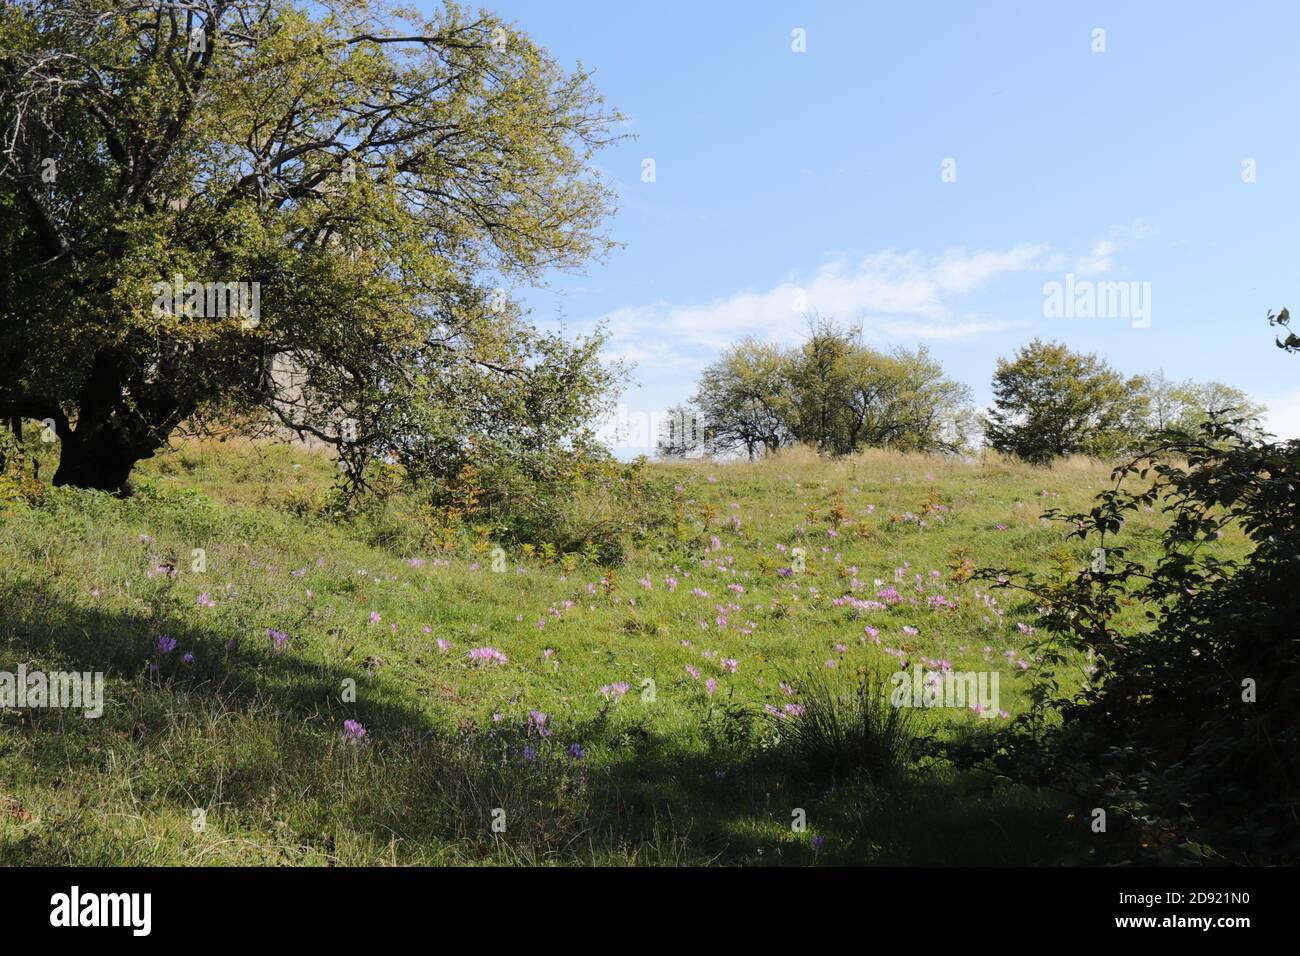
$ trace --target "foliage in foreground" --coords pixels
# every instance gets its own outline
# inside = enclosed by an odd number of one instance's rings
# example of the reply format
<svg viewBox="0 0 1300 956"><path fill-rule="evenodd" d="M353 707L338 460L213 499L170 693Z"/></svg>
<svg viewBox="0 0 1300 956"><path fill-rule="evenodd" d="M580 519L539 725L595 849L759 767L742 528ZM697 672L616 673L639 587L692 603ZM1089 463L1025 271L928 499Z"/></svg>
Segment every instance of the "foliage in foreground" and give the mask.
<svg viewBox="0 0 1300 956"><path fill-rule="evenodd" d="M1035 707L1009 733L975 751L1021 779L1051 779L1126 826L1131 839L1118 853L1148 852L1160 858L1222 856L1253 861L1294 859L1300 847L1300 540L1300 441L1267 442L1241 421L1210 420L1195 435L1175 434L1116 471L1114 487L1100 494L1089 511L1052 515L1072 526L1071 537L1097 544L1091 565L1076 574L1051 578L1003 569L985 574L1027 590L1040 602L1041 623L1052 635L1038 645L1044 664L1033 695ZM1121 534L1133 514L1157 508L1169 517L1155 557L1139 558ZM1080 693L1066 692L1060 681L1069 650L1089 655L1091 678ZM1244 530L1252 547L1243 558L1226 558L1207 548L1232 525Z"/></svg>

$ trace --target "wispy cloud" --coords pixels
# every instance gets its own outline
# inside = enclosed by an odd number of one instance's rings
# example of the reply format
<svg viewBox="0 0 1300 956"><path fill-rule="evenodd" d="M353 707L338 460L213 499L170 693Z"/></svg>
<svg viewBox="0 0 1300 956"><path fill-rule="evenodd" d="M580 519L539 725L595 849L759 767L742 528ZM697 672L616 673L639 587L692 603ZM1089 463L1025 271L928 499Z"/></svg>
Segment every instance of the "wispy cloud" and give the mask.
<svg viewBox="0 0 1300 956"><path fill-rule="evenodd" d="M1075 261L1074 270L1077 275L1091 275L1108 273L1114 266L1113 256L1137 242L1158 234L1158 230L1145 224L1140 219L1127 226L1112 226L1107 236L1095 240L1087 256L1080 257Z"/></svg>
<svg viewBox="0 0 1300 956"><path fill-rule="evenodd" d="M1024 242L1000 249L951 248L936 256L888 249L855 259L841 252L827 253L824 264L805 276L791 275L764 288L740 290L704 303L679 303L663 300L616 309L600 317L610 334L605 357L631 363L640 389L624 396L634 410L663 409L691 394L700 371L723 349L746 337L791 345L804 338L810 313L861 322L868 340L882 345L976 340L982 336L1031 324L1027 319L1007 319L987 307L996 282L1027 273L1104 272L1114 268L1119 254L1156 231L1137 221L1132 225L1111 227L1105 237L1091 241L1087 254L1050 248L1047 244ZM1300 396L1295 396L1296 431L1300 432ZM1033 281L1031 294L1038 295L1038 282Z"/></svg>
<svg viewBox="0 0 1300 956"><path fill-rule="evenodd" d="M1025 243L1003 250L950 249L935 259L917 253L884 250L854 262L838 255L805 279L792 278L765 289L742 291L702 304L675 304L665 301L617 309L601 317L612 333L611 351L619 357L637 362L710 355L748 335L771 341L796 341L806 329L806 316L812 313L862 321L868 334L875 338L952 340L966 338L1005 328L1010 324L995 320L974 320L953 301L1003 276L1045 267L1049 250L1046 245Z"/></svg>
<svg viewBox="0 0 1300 956"><path fill-rule="evenodd" d="M1139 219L1131 224L1111 226L1104 237L1093 240L1086 256L1051 250L1046 244L1023 242L1006 249L978 250L951 248L936 257L888 249L855 260L838 253L806 278L792 277L763 289L742 290L706 303L682 304L663 301L617 309L601 317L611 331L610 353L630 361L675 361L693 365L746 336L777 342L796 342L806 330L806 316L813 313L862 322L867 335L876 340L926 340L947 341L967 339L1024 324L971 313L960 300L1001 278L1024 272L1073 271L1084 276L1112 271L1116 255L1159 232Z"/></svg>

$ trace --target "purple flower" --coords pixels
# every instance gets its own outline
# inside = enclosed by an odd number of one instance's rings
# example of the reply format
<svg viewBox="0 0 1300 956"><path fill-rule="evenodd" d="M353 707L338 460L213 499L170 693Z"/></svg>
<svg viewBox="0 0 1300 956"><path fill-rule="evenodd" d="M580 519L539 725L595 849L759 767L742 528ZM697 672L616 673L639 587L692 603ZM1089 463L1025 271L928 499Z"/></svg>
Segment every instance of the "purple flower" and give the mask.
<svg viewBox="0 0 1300 956"><path fill-rule="evenodd" d="M522 755L525 761L530 762L535 762L537 755L537 751L531 747L525 746L522 751Z"/></svg>
<svg viewBox="0 0 1300 956"><path fill-rule="evenodd" d="M481 664L486 664L490 663L500 665L504 665L508 659L506 655L497 649L486 646L471 649L468 654L469 658Z"/></svg>
<svg viewBox="0 0 1300 956"><path fill-rule="evenodd" d="M266 631L268 635L274 642L277 650L281 650L289 640L287 633L270 628Z"/></svg>
<svg viewBox="0 0 1300 956"><path fill-rule="evenodd" d="M585 756L585 751L581 745L577 743L572 743L566 752L575 760L582 760Z"/></svg>
<svg viewBox="0 0 1300 956"><path fill-rule="evenodd" d="M630 685L625 682L616 682L611 684L603 686L599 692L606 700L610 700L619 701L630 689Z"/></svg>
<svg viewBox="0 0 1300 956"><path fill-rule="evenodd" d="M815 835L811 837L811 844L814 851L819 851L823 848L825 841L825 837L820 835Z"/></svg>
<svg viewBox="0 0 1300 956"><path fill-rule="evenodd" d="M367 732L364 726L358 721L349 719L345 721L343 725L345 737L352 740L358 741L365 737Z"/></svg>
<svg viewBox="0 0 1300 956"><path fill-rule="evenodd" d="M160 635L157 640L157 652L161 655L165 655L170 653L177 647L177 640L168 636Z"/></svg>
<svg viewBox="0 0 1300 956"><path fill-rule="evenodd" d="M536 731L538 735L544 738L550 736L551 732L546 726L548 718L547 714L538 710L529 710L528 727L529 731Z"/></svg>

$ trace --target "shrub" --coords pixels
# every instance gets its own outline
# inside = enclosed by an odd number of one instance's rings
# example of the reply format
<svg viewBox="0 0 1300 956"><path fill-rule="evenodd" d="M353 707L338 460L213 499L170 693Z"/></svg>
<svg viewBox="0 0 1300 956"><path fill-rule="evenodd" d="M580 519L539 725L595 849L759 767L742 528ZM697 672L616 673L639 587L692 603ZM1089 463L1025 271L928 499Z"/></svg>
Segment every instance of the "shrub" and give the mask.
<svg viewBox="0 0 1300 956"><path fill-rule="evenodd" d="M33 464L35 459L26 443L20 442L10 430L0 427L0 501L23 501L30 504L37 503L42 497L44 486L37 477Z"/></svg>
<svg viewBox="0 0 1300 956"><path fill-rule="evenodd" d="M633 545L641 544L672 525L675 496L670 478L649 475L644 460L624 464L597 450L581 447L523 460L503 456L489 457L463 469L454 479L431 481L420 488L436 524L463 532L473 528L478 537L502 545L530 547L548 555L578 555L605 565L618 564Z"/></svg>
<svg viewBox="0 0 1300 956"><path fill-rule="evenodd" d="M1114 472L1115 482L1084 514L1048 514L1073 526L1069 537L1095 540L1094 562L1085 570L1050 581L1004 569L986 569L981 576L1025 589L1042 604L1040 624L1050 635L1036 647L1045 665L1033 691L1034 708L1001 740L968 757L993 757L1006 773L1050 778L1128 823L1135 844L1168 859L1178 853L1200 859L1214 851L1242 859L1296 859L1300 843L1297 792L1300 764L1300 441L1266 442L1246 420L1226 421L1213 415L1192 435L1168 433L1158 445ZM1158 506L1170 517L1159 559L1144 564L1115 542L1128 513ZM1062 694L1059 674L1086 653L1095 672L1080 694ZM1242 560L1225 559L1214 545L1228 525L1240 526L1253 548ZM1134 491L1125 486L1135 477L1146 484Z"/></svg>

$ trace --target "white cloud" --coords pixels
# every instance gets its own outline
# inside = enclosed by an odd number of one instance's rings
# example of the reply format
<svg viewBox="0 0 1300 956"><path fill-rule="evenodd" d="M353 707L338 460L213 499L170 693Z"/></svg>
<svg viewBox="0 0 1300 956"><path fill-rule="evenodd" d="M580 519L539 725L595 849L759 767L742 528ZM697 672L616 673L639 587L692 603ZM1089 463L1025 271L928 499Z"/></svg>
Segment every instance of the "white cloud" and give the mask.
<svg viewBox="0 0 1300 956"><path fill-rule="evenodd" d="M1012 249L1004 251L987 251L967 255L964 250L951 250L944 254L934 272L935 281L942 290L962 293L967 292L1002 274L1017 272L1033 267L1047 251L1047 247L1042 245L1020 244Z"/></svg>
<svg viewBox="0 0 1300 956"><path fill-rule="evenodd" d="M1063 272L1070 269L1104 271L1112 269L1115 257L1135 242L1156 233L1140 222L1111 228L1105 237L1093 240L1087 256L1026 242L991 251L951 248L936 256L886 249L856 260L843 253L826 253L825 263L805 276L791 275L764 288L738 290L710 301L684 304L663 300L619 308L600 317L610 333L604 356L635 365L633 377L646 391L624 397L638 411L660 411L690 395L700 371L724 349L745 337L788 344L803 340L807 315L815 313L845 321L861 321L869 341L881 344L965 340L1030 324L975 310L963 298L1000 279L1027 272ZM1300 432L1300 396L1297 392L1292 401L1296 431Z"/></svg>
<svg viewBox="0 0 1300 956"><path fill-rule="evenodd" d="M667 358L669 353L715 352L746 336L775 341L796 341L804 331L808 314L815 313L847 320L861 318L869 334L942 339L963 338L1006 327L1004 323L955 321L949 299L972 291L1001 276L1042 267L1047 246L1022 243L1009 249L971 252L955 248L930 261L919 254L885 250L852 263L840 256L826 263L805 280L788 280L763 290L746 290L702 304L676 305L664 301L618 309L602 317L612 333L611 352L636 360Z"/></svg>
<svg viewBox="0 0 1300 956"><path fill-rule="evenodd" d="M1107 237L1097 239L1093 244L1088 255L1077 259L1074 266L1075 273L1079 275L1091 275L1109 272L1114 267L1113 257L1136 242L1158 235L1158 229L1148 226L1139 219L1131 224L1111 226Z"/></svg>

